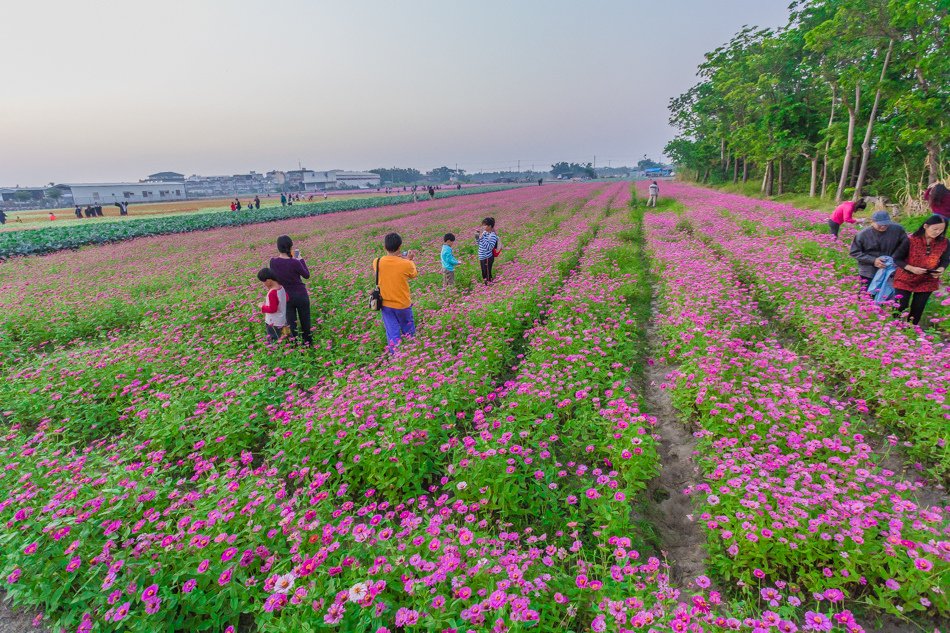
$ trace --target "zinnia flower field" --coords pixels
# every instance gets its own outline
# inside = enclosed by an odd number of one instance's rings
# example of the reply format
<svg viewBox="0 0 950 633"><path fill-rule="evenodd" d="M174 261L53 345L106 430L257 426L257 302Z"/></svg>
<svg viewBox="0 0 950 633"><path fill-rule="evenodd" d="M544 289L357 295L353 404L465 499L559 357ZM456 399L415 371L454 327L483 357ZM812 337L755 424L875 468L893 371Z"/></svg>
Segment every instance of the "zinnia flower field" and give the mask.
<svg viewBox="0 0 950 633"><path fill-rule="evenodd" d="M933 631L950 617L950 505L947 501L950 353L940 331L944 297L933 297L935 329L915 329L859 297L843 244L815 230L824 215L676 183L663 183L660 207L647 210L630 182L593 182L533 187L134 240L8 260L0 274L0 592L49 631L367 632L670 631ZM264 293L254 274L275 252L276 235L290 234L314 273L308 284L314 313L314 349L267 343L258 307ZM679 537L655 526L664 424L681 424L695 439L687 521L699 526L705 573L685 578L664 545ZM398 231L416 255L420 276L411 283L418 332L389 356L379 316L366 307L374 259L389 231ZM484 216L495 216L504 245L494 285L482 286L471 233ZM456 233L457 290L444 291L438 253L444 232ZM646 395L658 391L673 404L676 419L660 419ZM646 367L659 367L663 382L648 380Z"/></svg>

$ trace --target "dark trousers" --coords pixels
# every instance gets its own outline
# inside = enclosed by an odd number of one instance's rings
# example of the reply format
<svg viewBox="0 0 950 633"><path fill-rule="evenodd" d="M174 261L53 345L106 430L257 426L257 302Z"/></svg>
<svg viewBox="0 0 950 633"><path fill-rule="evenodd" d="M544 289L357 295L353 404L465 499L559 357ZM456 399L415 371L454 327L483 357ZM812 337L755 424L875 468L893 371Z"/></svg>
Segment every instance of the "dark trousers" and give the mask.
<svg viewBox="0 0 950 633"><path fill-rule="evenodd" d="M827 221L831 233L836 240L839 236L839 232L841 224L837 223L830 219Z"/></svg>
<svg viewBox="0 0 950 633"><path fill-rule="evenodd" d="M488 259L479 260L483 282L487 283L493 281L492 269L495 257L491 255Z"/></svg>
<svg viewBox="0 0 950 633"><path fill-rule="evenodd" d="M297 295L288 294L286 309L286 314L287 322L291 330L291 337L296 339L297 333L297 322L299 318L301 331L304 344L308 345L312 345L311 319L311 311L309 295L305 293Z"/></svg>
<svg viewBox="0 0 950 633"><path fill-rule="evenodd" d="M281 328L277 326L271 325L265 325L266 332L269 340L273 342L277 342L279 340Z"/></svg>
<svg viewBox="0 0 950 633"><path fill-rule="evenodd" d="M898 296L898 316L909 309L910 321L915 325L919 324L924 310L932 292L912 292L899 289L894 289Z"/></svg>

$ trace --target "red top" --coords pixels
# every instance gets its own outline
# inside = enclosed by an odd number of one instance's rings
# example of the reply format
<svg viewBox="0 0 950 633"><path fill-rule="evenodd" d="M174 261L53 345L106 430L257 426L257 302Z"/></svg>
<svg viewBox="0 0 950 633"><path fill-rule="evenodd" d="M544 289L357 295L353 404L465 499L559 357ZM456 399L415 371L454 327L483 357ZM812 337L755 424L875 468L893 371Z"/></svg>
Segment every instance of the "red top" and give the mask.
<svg viewBox="0 0 950 633"><path fill-rule="evenodd" d="M267 299L266 303L261 308L262 313L273 314L277 312L279 308L278 288L273 288L268 291L266 299Z"/></svg>
<svg viewBox="0 0 950 633"><path fill-rule="evenodd" d="M925 191L924 200L930 202L930 207L933 213L940 215L946 218L950 218L950 195L945 195L938 205L930 201L930 195L933 187L930 187Z"/></svg>
<svg viewBox="0 0 950 633"><path fill-rule="evenodd" d="M896 289L912 292L933 292L939 288L939 279L927 274L915 275L904 270L903 265L917 266L926 269L935 269L945 264L946 260L944 256L948 246L948 239L931 242L929 255L927 251L926 236L912 236L907 239L908 249L905 257L901 252L895 253L894 257L898 266L894 277L893 284Z"/></svg>

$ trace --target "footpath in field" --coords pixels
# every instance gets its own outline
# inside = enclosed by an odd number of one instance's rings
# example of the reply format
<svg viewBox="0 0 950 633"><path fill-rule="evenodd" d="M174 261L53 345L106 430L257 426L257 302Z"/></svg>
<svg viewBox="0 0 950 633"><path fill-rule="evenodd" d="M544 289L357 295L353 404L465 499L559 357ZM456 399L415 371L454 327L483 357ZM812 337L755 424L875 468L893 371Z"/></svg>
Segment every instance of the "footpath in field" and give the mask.
<svg viewBox="0 0 950 633"><path fill-rule="evenodd" d="M918 334L905 325L884 323L885 318L862 305L846 280L815 280L794 257L780 234L762 235L776 221L763 211L732 205L725 207L721 198L698 189L672 185L664 188L685 205L686 212L647 214L647 236L664 289L663 329L668 359L678 365L671 377L677 410L699 428L700 463L706 481L692 488L709 538L709 569L727 591L775 609L808 608L817 620L853 620L852 608L865 623L879 613L926 622L947 617L948 604L942 581L950 565L945 498L937 482L896 476L868 440L869 408L875 423L885 425L899 415L907 436L928 439L928 446L943 446L946 424L930 426L944 417L940 389L935 392L927 367L909 354L913 341L920 355L945 353L941 345L916 339ZM843 389L828 380L842 377L842 355L820 341L830 335L839 344L865 352L853 360ZM886 399L902 389L928 392L913 403L919 413L908 411L908 396ZM904 352L903 363L880 360L882 346ZM770 316L795 325L777 340ZM834 329L820 303L833 298L837 317ZM757 231L743 231L733 217L749 218L752 213ZM885 335L887 343L871 342L861 326ZM809 355L804 358L785 344L803 348ZM931 464L932 472L944 472L939 461ZM762 297L770 309L763 311L756 299ZM916 627L908 619L897 626Z"/></svg>

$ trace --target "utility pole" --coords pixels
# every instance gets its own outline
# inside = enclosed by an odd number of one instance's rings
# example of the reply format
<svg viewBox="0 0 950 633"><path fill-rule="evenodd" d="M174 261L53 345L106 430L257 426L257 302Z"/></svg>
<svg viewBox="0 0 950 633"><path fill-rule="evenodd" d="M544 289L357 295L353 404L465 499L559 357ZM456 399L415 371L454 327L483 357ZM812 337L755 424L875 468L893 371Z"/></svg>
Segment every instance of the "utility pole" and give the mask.
<svg viewBox="0 0 950 633"><path fill-rule="evenodd" d="M517 170L520 174L520 159L518 159L517 164Z"/></svg>

